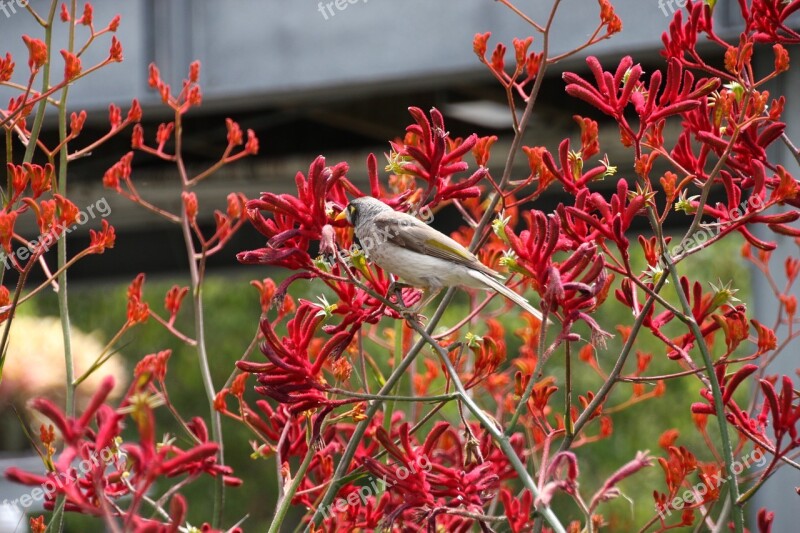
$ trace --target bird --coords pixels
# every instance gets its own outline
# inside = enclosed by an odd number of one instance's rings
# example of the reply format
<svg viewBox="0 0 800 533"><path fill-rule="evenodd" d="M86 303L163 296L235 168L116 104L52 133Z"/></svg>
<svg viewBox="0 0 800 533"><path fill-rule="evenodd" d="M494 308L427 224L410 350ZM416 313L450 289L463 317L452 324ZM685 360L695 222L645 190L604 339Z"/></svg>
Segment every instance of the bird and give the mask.
<svg viewBox="0 0 800 533"><path fill-rule="evenodd" d="M338 221L345 219L354 227L355 235L367 257L384 270L398 277L408 285L430 290L433 296L443 288L456 286L495 291L507 298L541 321L542 313L531 305L526 299L505 285L503 276L482 263L475 255L453 239L431 227L412 215L397 211L377 198L365 196L352 200L334 219Z"/></svg>

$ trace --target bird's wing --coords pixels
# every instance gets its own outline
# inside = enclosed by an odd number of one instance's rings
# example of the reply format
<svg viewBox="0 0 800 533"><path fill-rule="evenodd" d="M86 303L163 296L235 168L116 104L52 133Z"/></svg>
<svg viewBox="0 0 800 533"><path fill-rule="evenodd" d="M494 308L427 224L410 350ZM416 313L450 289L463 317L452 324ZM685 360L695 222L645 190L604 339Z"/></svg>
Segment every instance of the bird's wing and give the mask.
<svg viewBox="0 0 800 533"><path fill-rule="evenodd" d="M396 212L388 212L377 215L373 220L376 229L379 233L378 238L385 238L388 242L415 252L449 261L469 267L494 277L501 277L498 273L481 263L475 255L454 240L410 215Z"/></svg>

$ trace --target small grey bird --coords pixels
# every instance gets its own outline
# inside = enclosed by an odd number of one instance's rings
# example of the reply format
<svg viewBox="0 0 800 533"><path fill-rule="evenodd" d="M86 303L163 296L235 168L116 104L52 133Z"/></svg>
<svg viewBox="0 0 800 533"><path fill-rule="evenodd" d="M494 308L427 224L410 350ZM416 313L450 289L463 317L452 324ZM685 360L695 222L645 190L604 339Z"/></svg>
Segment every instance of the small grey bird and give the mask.
<svg viewBox="0 0 800 533"><path fill-rule="evenodd" d="M345 219L354 226L355 234L367 256L383 269L397 276L410 285L429 289L434 294L444 287L459 286L496 291L542 321L542 314L525 299L502 283L503 276L480 262L476 256L457 242L411 215L396 211L376 198L366 196L352 200L335 220Z"/></svg>

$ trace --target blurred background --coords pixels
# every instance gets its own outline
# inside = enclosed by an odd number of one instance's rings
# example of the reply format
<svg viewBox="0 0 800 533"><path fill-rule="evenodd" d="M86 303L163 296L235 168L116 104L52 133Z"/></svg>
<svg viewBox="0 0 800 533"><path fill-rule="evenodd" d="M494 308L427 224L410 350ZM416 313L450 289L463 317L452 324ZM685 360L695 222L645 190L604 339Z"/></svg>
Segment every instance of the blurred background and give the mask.
<svg viewBox="0 0 800 533"><path fill-rule="evenodd" d="M261 153L224 168L198 188L201 227L214 228L213 209L224 209L227 192L240 191L252 199L262 191L294 192L294 174L305 170L316 155L323 154L330 165L347 160L352 182L366 183L366 155L388 153L388 141L402 136L410 121L408 106L441 109L451 136L498 135L490 170L499 175L512 137L505 93L471 51L474 34L492 31L491 45L535 32L499 2L488 0L437 1L425 0L352 0L322 1L104 0L93 4L98 25L121 13L119 36L126 60L96 73L71 90L72 111L89 111L82 139L97 139L108 130L107 106L114 102L126 112L133 97L143 103L146 138L152 141L159 122L171 120L158 95L147 86L148 65L155 61L168 84L179 86L193 60L202 61L203 106L187 116L184 151L193 168L201 169L216 161L224 147L226 116L257 132ZM131 148L127 132L70 167L71 200L81 208L106 198L118 238L114 249L78 263L71 271L75 326L104 345L125 319L125 288L139 271L148 273L145 293L156 308L171 284L186 285L186 256L181 231L102 187L102 174ZM555 66L547 74L525 145L544 145L553 152L562 138L580 139L573 115L585 115L600 121L601 147L624 179L633 177L631 156L619 145L617 127L593 109L565 95L560 75L565 69L585 73L585 56L593 53L608 67L629 53L649 73L665 66L659 55L661 39L680 1L618 0L613 3L624 24L622 33ZM260 311L257 293L247 281L286 274L236 263L236 252L263 246L261 235L246 226L211 264L207 297L210 351L216 384L220 386L252 338ZM682 423L680 445L703 442L686 423L688 406L698 398L694 386L680 384L667 392L675 397L670 412L656 413L648 403L629 409L611 438L577 450L605 458L595 462L598 472L582 471L588 480L601 480L641 448L636 433L652 444L664 430ZM195 356L152 322L124 341L116 364L129 371L144 354L173 347L168 380L176 407L187 416L206 414ZM247 433L230 424L225 455L245 481L244 489L229 492L228 517L233 521L249 512L245 531L260 531L275 507L274 464L252 464ZM711 255L698 254L682 268L702 268L710 282L734 280L740 296L768 324L774 319L774 303L761 275L753 275L737 253L742 242L732 236ZM137 151L132 178L145 199L166 209L179 210L179 180L174 168ZM563 0L550 43L554 55L583 44L598 23L598 3L587 0ZM788 531L797 475L784 469L763 489L753 509L765 504L777 511L776 531ZM21 68L27 53L19 36L40 31L27 13L0 12L0 52L11 51ZM11 393L0 397L0 466L5 455L18 465L26 443L14 427L20 424L8 407ZM717 2L717 32L724 36L737 36L735 2ZM631 516L633 507L622 500L608 514L619 523L643 524L653 513ZM22 308L30 316L58 315L52 293ZM517 4L536 21L545 19L552 0L528 0ZM799 81L797 68L779 78L771 90L789 94ZM636 508L651 508L651 496L630 483L625 487ZM670 371L659 344L643 339L642 351L653 350L656 370ZM99 220L70 234L71 248L82 249ZM447 231L459 227L456 210L436 217L436 228ZM554 188L535 208L550 211L564 198ZM638 479L644 487L663 486L657 466ZM602 317L605 327L631 320L619 310ZM774 369L792 375L797 363L786 355ZM509 355L520 343L511 333L523 324L509 321ZM89 66L107 54L103 45L82 61ZM0 501L19 492L0 479ZM44 138L55 138L55 115L46 120ZM516 177L529 175L525 157L517 157ZM797 101L788 100L785 116L798 116ZM791 138L800 139L797 121L786 130ZM468 303L464 297L452 312L457 317ZM200 484L190 501L210 492ZM41 13L50 2L30 0ZM319 293L321 288L308 285L306 298ZM615 188L616 179L608 179L597 187ZM17 392L12 401L21 406L27 399ZM772 53L760 60L771 69ZM598 385L588 377L583 389ZM777 160L794 171L793 161ZM537 34L532 48L542 46Z"/></svg>

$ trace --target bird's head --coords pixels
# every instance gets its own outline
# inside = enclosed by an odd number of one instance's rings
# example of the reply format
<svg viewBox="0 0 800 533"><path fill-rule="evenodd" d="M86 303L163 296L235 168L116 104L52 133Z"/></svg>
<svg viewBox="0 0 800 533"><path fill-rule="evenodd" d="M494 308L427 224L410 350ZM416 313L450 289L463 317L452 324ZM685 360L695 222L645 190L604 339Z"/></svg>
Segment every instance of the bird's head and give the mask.
<svg viewBox="0 0 800 533"><path fill-rule="evenodd" d="M392 208L376 198L368 196L354 199L334 218L338 221L345 218L351 225L356 226L362 221L367 220L380 213L388 210L392 210Z"/></svg>

